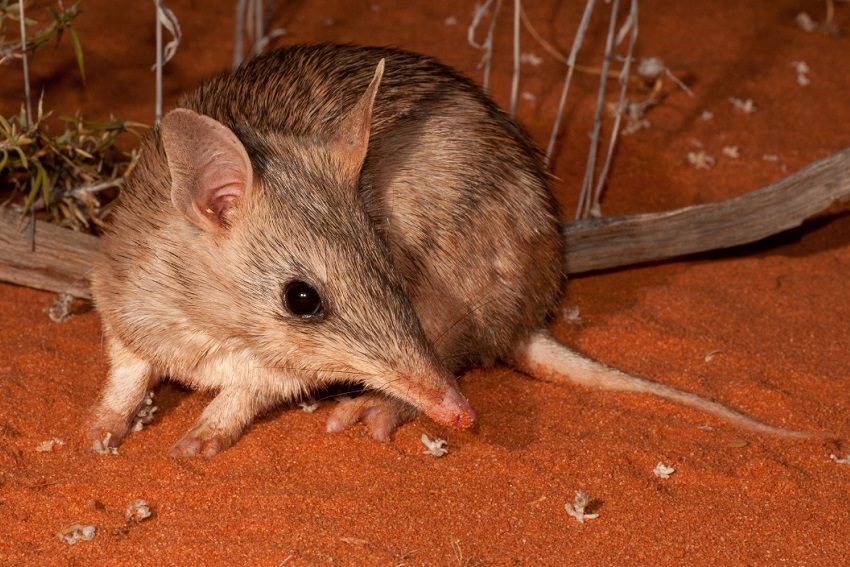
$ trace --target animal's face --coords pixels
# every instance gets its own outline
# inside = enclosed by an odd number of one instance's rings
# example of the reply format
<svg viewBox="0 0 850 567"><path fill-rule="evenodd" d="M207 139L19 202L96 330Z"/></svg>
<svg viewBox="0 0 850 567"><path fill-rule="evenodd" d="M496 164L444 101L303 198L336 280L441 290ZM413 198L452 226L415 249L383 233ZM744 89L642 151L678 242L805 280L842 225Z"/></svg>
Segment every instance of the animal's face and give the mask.
<svg viewBox="0 0 850 567"><path fill-rule="evenodd" d="M267 143L261 168L255 166L254 186L245 209L233 217L225 235L212 239L228 260L221 276L228 279L241 298L239 326L251 327L252 343L263 345L258 354L272 364L299 368L308 378L320 380L347 377L360 379L377 388L383 379L369 380L373 375L416 374L427 376L444 374L424 336L401 279L390 260L386 245L373 227L357 195L356 179L349 179L327 145L285 140Z"/></svg>

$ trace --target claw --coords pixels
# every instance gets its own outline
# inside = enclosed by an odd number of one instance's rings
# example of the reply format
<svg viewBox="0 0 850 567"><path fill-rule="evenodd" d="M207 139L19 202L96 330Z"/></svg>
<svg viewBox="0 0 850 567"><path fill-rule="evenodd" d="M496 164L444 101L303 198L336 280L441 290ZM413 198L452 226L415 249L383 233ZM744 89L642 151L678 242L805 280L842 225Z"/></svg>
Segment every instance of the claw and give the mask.
<svg viewBox="0 0 850 567"><path fill-rule="evenodd" d="M212 432L206 432L190 431L182 438L170 449L169 454L170 458L185 458L189 457L202 456L208 459L213 457L230 446L232 444L227 439L220 435Z"/></svg>
<svg viewBox="0 0 850 567"><path fill-rule="evenodd" d="M129 430L129 425L128 421L118 414L110 411L109 413L101 414L89 431L90 446L92 451L101 454L111 453L113 454L117 452L117 448L122 442Z"/></svg>

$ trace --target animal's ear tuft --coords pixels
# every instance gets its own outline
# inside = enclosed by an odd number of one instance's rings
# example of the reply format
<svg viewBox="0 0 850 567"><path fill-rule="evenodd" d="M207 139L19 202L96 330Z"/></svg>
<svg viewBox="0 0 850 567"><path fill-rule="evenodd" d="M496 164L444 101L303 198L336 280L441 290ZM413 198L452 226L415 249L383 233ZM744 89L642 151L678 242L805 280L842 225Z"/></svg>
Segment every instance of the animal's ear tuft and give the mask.
<svg viewBox="0 0 850 567"><path fill-rule="evenodd" d="M384 72L385 60L381 59L377 65L372 79L365 92L344 119L341 125L331 140L331 147L341 160L346 170L354 176L358 175L366 155L371 128L373 104Z"/></svg>
<svg viewBox="0 0 850 567"><path fill-rule="evenodd" d="M171 195L173 204L191 223L208 232L216 233L227 229L235 219L244 200L252 187L252 169L246 150L234 133L220 122L187 109L177 109L170 112L162 119L161 136L167 159L172 181Z"/></svg>

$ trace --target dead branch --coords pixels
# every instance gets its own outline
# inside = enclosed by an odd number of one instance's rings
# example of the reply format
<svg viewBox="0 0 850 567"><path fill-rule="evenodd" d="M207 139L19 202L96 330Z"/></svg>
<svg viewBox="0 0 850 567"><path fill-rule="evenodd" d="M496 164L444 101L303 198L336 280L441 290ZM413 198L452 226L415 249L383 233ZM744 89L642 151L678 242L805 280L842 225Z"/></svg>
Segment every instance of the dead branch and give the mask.
<svg viewBox="0 0 850 567"><path fill-rule="evenodd" d="M724 202L688 207L667 212L618 217L593 218L564 223L563 228L567 249L567 273L573 274L665 259L753 242L794 227L839 201L850 199L850 148L810 165L798 172L764 188ZM0 208L0 281L56 292L62 292L83 298L90 298L88 274L98 246L98 238L37 220L34 233L31 222L16 211Z"/></svg>
<svg viewBox="0 0 850 567"><path fill-rule="evenodd" d="M45 222L37 221L34 230L29 218L21 216L20 212L0 207L0 280L33 288L57 292L64 292L80 298L90 298L88 275L98 246L98 238L80 233Z"/></svg>
<svg viewBox="0 0 850 567"><path fill-rule="evenodd" d="M562 225L566 246L567 273L573 274L665 259L754 242L780 232L799 226L808 218L823 211L836 202L850 199L850 148L807 166L794 174L766 187L723 202L688 207L667 212L579 220Z"/></svg>

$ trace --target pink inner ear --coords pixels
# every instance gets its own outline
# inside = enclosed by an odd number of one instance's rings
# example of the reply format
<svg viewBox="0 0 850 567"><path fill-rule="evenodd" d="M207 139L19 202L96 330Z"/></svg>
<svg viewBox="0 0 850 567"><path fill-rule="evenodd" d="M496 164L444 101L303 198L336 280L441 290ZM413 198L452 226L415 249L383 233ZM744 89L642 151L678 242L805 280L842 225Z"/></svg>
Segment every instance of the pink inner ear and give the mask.
<svg viewBox="0 0 850 567"><path fill-rule="evenodd" d="M244 181L224 181L224 184L209 191L206 195L206 203L195 203L196 208L204 207L200 212L214 222L225 227L229 225L231 218L238 208L241 199L244 194Z"/></svg>
<svg viewBox="0 0 850 567"><path fill-rule="evenodd" d="M194 206L202 212L210 220L221 227L227 227L247 191L246 182L246 173L241 167L251 167L233 160L234 156L217 152L208 157L203 165L199 168L197 181L198 187L193 193ZM212 149L207 150L212 153Z"/></svg>

